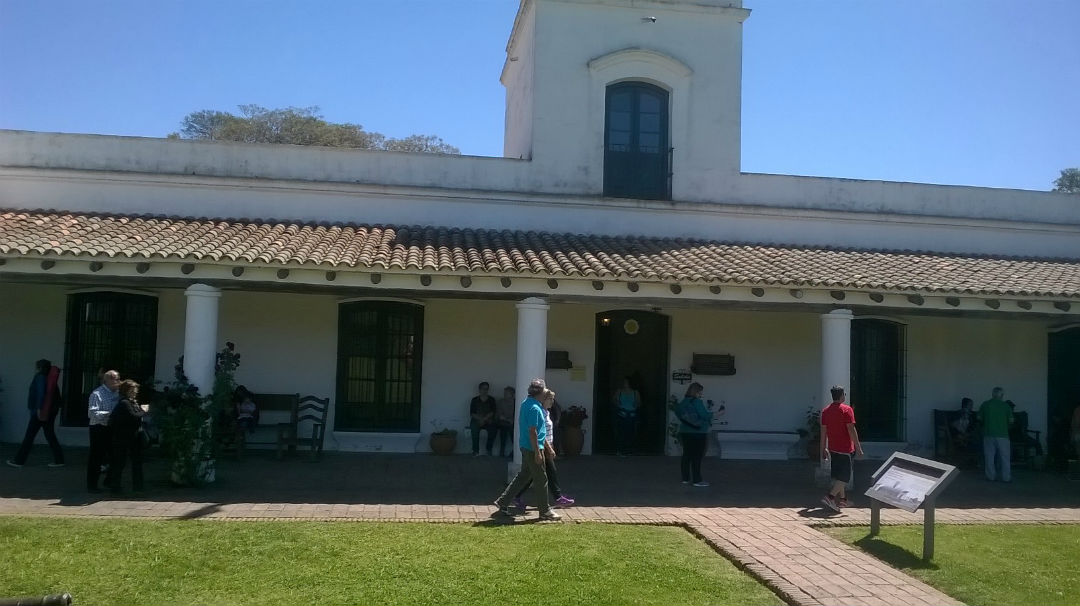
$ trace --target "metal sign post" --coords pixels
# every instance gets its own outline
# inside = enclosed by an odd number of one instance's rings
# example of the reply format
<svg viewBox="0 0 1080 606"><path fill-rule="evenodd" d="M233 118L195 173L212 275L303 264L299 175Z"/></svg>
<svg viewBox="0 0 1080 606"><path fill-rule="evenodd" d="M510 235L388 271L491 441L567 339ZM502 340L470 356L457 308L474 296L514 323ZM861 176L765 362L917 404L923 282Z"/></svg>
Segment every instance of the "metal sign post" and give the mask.
<svg viewBox="0 0 1080 606"><path fill-rule="evenodd" d="M922 507L924 512L923 533L923 560L928 561L933 557L934 549L935 498L957 477L957 467L903 453L894 452L872 476L874 483L864 494L870 498L871 515L870 534L874 536L880 533L880 510L883 503L912 512Z"/></svg>

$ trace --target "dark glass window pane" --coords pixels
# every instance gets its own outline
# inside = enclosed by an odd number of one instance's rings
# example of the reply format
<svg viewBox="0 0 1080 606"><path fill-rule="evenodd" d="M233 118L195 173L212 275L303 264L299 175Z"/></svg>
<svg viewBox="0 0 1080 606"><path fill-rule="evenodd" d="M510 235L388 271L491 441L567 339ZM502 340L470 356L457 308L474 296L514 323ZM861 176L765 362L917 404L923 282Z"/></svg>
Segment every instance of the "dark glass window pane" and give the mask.
<svg viewBox="0 0 1080 606"><path fill-rule="evenodd" d="M660 134L642 133L639 138L639 151L643 153L656 154L660 153Z"/></svg>
<svg viewBox="0 0 1080 606"><path fill-rule="evenodd" d="M612 112L631 112L632 93L628 91L612 94L609 103L609 107Z"/></svg>
<svg viewBox="0 0 1080 606"><path fill-rule="evenodd" d="M640 94L640 112L659 113L661 108L661 98L653 94L646 92Z"/></svg>
<svg viewBox="0 0 1080 606"><path fill-rule="evenodd" d="M609 128L613 131L624 131L628 133L631 129L631 116L630 112L614 112L614 111L609 114Z"/></svg>
<svg viewBox="0 0 1080 606"><path fill-rule="evenodd" d="M628 151L630 144L630 133L622 131L612 131L609 136L609 140L608 149L614 151Z"/></svg>

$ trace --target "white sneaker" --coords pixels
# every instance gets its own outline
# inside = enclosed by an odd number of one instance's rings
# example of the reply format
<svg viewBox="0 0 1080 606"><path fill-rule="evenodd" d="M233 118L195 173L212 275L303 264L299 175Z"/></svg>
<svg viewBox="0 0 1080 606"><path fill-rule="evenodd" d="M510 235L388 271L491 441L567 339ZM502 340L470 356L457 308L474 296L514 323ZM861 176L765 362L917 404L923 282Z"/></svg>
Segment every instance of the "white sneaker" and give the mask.
<svg viewBox="0 0 1080 606"><path fill-rule="evenodd" d="M20 468L24 466L22 464L18 464L14 462L11 460L7 460L6 463L9 467Z"/></svg>
<svg viewBox="0 0 1080 606"><path fill-rule="evenodd" d="M49 463L47 466L51 468L55 468L64 467L66 463L57 463L53 462L55 463Z"/></svg>
<svg viewBox="0 0 1080 606"><path fill-rule="evenodd" d="M703 481L694 483L693 484L694 487L708 487L712 484L706 481Z"/></svg>

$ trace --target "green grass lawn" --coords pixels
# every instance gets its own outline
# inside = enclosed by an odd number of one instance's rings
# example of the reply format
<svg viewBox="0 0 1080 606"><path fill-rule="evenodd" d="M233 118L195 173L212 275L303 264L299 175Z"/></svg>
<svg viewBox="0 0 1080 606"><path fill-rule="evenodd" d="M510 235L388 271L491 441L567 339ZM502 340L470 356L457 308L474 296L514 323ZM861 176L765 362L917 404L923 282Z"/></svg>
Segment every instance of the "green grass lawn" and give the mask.
<svg viewBox="0 0 1080 606"><path fill-rule="evenodd" d="M867 538L869 527L829 528L826 532L921 580L960 601L977 606L1029 604L1080 605L1080 525L937 525L935 532L935 554L932 563L922 563L922 528L906 526L883 526L879 537Z"/></svg>
<svg viewBox="0 0 1080 606"><path fill-rule="evenodd" d="M31 518L0 518L0 597L70 592L76 604L493 604L783 604L779 598L683 529L671 527L569 524L468 525L464 524L162 521Z"/></svg>

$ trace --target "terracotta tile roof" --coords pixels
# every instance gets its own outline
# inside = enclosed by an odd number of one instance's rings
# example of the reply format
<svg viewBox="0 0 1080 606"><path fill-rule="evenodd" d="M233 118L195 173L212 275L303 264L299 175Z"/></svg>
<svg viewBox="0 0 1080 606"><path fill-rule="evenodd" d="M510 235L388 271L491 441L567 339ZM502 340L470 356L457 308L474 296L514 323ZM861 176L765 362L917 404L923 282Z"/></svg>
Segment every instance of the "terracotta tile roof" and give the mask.
<svg viewBox="0 0 1080 606"><path fill-rule="evenodd" d="M520 275L645 281L910 291L982 295L1080 297L1080 260L1048 260L970 256L905 251L843 250L808 247L737 244L692 240L410 226L356 225L84 214L46 211L0 211L0 255L70 256L143 260L159 258L200 262L265 265L298 264L336 269L471 274Z"/></svg>

